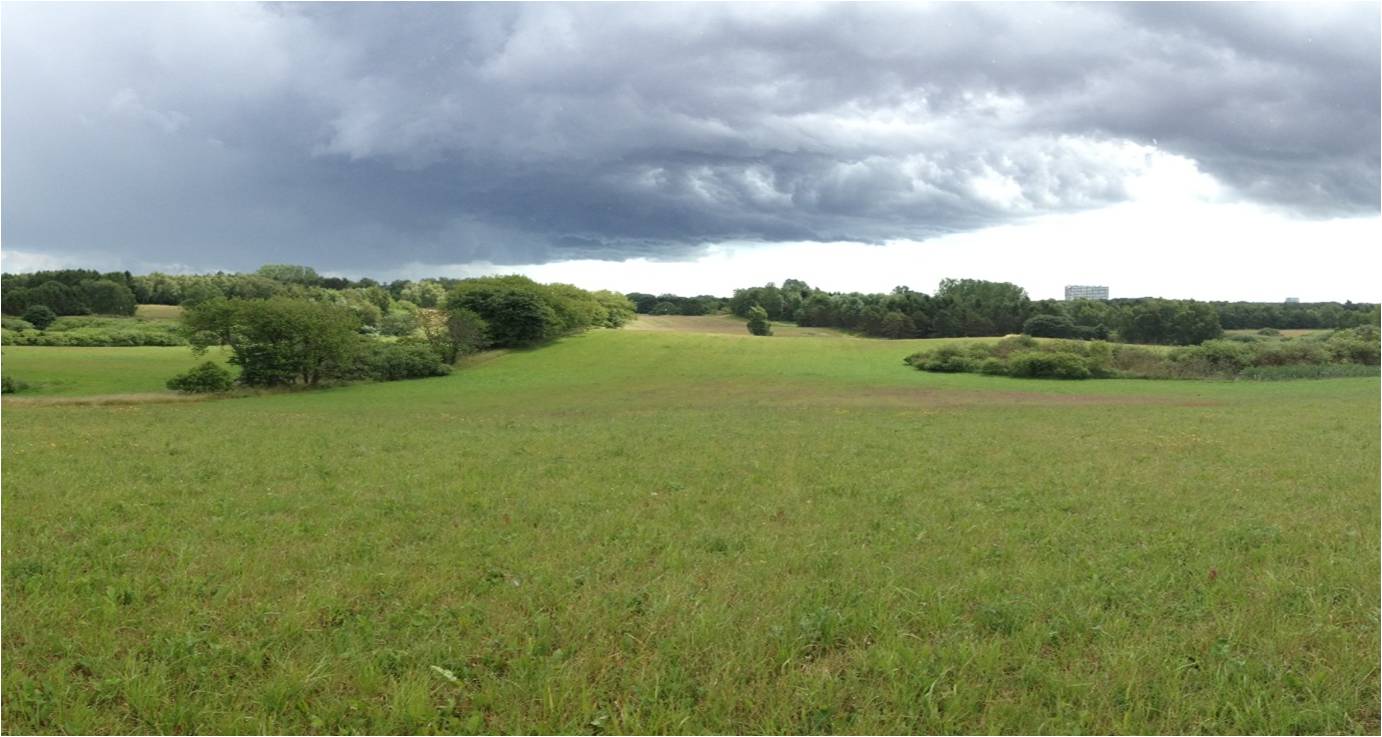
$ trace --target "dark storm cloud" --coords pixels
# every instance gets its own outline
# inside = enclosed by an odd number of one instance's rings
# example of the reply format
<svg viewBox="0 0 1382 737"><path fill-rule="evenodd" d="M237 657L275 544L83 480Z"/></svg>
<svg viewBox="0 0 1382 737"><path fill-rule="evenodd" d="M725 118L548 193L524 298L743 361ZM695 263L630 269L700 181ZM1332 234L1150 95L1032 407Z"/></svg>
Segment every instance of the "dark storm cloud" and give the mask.
<svg viewBox="0 0 1382 737"><path fill-rule="evenodd" d="M931 236L1123 201L1135 179L1168 155L1186 156L1241 196L1310 217L1377 212L1379 184L1379 47L1377 5L1144 4L1140 5L576 5L572 4L118 5L3 6L3 223L6 248L47 253L100 253L132 263L250 268L264 261L299 261L355 272L419 263L525 263L574 258L677 258L705 242L728 240L864 240Z"/></svg>

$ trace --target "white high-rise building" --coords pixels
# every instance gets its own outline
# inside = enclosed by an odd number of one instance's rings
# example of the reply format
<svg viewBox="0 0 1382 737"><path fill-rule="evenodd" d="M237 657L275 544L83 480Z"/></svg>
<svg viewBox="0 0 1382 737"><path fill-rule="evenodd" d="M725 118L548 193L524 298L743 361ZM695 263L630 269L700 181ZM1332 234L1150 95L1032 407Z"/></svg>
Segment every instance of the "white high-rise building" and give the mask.
<svg viewBox="0 0 1382 737"><path fill-rule="evenodd" d="M1109 288L1105 286L1075 285L1067 285L1065 288L1065 301L1080 299L1105 300L1109 299Z"/></svg>

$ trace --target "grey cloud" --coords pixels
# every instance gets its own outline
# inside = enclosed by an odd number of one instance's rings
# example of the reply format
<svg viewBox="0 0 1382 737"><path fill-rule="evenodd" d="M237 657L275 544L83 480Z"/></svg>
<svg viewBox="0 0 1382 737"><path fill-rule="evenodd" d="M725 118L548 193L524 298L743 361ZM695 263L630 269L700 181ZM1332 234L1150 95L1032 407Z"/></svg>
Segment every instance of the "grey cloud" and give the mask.
<svg viewBox="0 0 1382 737"><path fill-rule="evenodd" d="M1156 155L1184 155L1243 196L1308 217L1377 212L1379 184L1379 50L1377 5L1105 4L584 5L580 4L10 5L3 6L4 245L49 253L104 251L128 260L251 267L289 259L357 273L405 262L515 264L575 258L676 258L720 240L879 240L925 237L1119 202Z"/></svg>

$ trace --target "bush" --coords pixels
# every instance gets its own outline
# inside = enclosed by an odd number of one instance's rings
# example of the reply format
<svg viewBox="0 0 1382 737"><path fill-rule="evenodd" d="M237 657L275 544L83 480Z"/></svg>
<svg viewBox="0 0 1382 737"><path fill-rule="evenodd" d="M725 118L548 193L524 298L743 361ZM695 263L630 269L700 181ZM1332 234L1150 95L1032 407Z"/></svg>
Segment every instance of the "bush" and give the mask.
<svg viewBox="0 0 1382 737"><path fill-rule="evenodd" d="M963 348L953 345L944 345L929 353L914 354L912 362L918 369L929 372L952 373L973 372L979 367L979 360L967 354Z"/></svg>
<svg viewBox="0 0 1382 737"><path fill-rule="evenodd" d="M5 316L0 318L0 328L15 332L35 329L34 325L23 319L16 317Z"/></svg>
<svg viewBox="0 0 1382 737"><path fill-rule="evenodd" d="M1247 368L1237 377L1244 380L1268 381L1278 380L1336 378L1361 377L1379 377L1378 367L1359 364L1296 364L1292 365L1261 366Z"/></svg>
<svg viewBox="0 0 1382 737"><path fill-rule="evenodd" d="M1088 379L1091 375L1087 361L1084 357L1074 353L1051 351L1036 351L1016 354L1010 358L1008 363L1010 375L1017 377L1035 378Z"/></svg>
<svg viewBox="0 0 1382 737"><path fill-rule="evenodd" d="M378 325L379 333L390 336L405 336L410 335L418 329L418 317L416 311L396 310L383 315Z"/></svg>
<svg viewBox="0 0 1382 737"><path fill-rule="evenodd" d="M1377 329L1367 326L1335 331L1326 338L1324 345L1335 363L1354 363L1366 365L1379 365L1379 334Z"/></svg>
<svg viewBox="0 0 1382 737"><path fill-rule="evenodd" d="M14 394L30 387L27 383L9 376L4 376L0 378L0 394Z"/></svg>
<svg viewBox="0 0 1382 737"><path fill-rule="evenodd" d="M43 304L35 304L28 307L23 314L22 319L31 324L40 331L45 330L57 319L57 315L54 310Z"/></svg>
<svg viewBox="0 0 1382 737"><path fill-rule="evenodd" d="M451 372L451 367L443 363L431 346L421 343L388 343L365 339L353 359L349 368L335 373L344 378L367 379L379 381L391 381L447 375Z"/></svg>
<svg viewBox="0 0 1382 737"><path fill-rule="evenodd" d="M996 357L1005 359L1014 353L1033 350L1037 350L1041 343L1029 336L1022 335L1004 338L989 347L989 353Z"/></svg>
<svg viewBox="0 0 1382 737"><path fill-rule="evenodd" d="M772 330L768 318L768 312L762 307L756 304L749 308L748 313L748 317L747 328L750 333L757 336L772 336Z"/></svg>
<svg viewBox="0 0 1382 737"><path fill-rule="evenodd" d="M1008 371L1008 366L1002 359L990 357L979 362L978 370L981 373L989 375L1007 375Z"/></svg>
<svg viewBox="0 0 1382 737"><path fill-rule="evenodd" d="M1202 361L1210 367L1213 372L1233 374L1253 364L1257 354L1251 346L1224 340L1211 340L1193 348L1188 348L1173 352L1173 359L1183 361Z"/></svg>
<svg viewBox="0 0 1382 737"><path fill-rule="evenodd" d="M186 393L212 393L228 391L232 386L233 381L230 372L223 367L211 361L207 361L198 366L168 380L166 384L167 388Z"/></svg>

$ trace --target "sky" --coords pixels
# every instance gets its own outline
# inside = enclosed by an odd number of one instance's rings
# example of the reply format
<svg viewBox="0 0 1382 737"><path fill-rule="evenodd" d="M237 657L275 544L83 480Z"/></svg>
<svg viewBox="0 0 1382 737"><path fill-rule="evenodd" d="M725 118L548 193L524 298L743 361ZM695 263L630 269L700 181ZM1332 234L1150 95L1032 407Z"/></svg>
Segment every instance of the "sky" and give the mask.
<svg viewBox="0 0 1382 737"><path fill-rule="evenodd" d="M252 270L265 263L304 263L328 274L385 279L510 273L621 291L727 294L737 287L796 278L832 291L886 291L903 284L928 292L945 277L1012 280L1036 298L1059 297L1064 284L1108 284L1113 296L1379 301L1381 83L1378 4L1176 3L839 3L57 4L0 4L0 263L7 272L64 267L180 272Z"/></svg>

